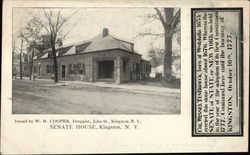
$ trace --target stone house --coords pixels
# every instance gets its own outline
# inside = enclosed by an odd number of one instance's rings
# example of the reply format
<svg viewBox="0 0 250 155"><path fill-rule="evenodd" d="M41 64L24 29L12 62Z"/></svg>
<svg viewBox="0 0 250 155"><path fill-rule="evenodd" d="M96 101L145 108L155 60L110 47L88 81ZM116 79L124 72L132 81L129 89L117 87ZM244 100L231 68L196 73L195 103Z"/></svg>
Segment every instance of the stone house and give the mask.
<svg viewBox="0 0 250 155"><path fill-rule="evenodd" d="M84 41L74 44L61 46L56 49L58 72L59 80L78 80L94 82L99 81L110 81L118 83L124 82L132 80L136 80L149 77L150 69L150 64L143 60L140 54L134 51L134 44L130 42L119 39L109 34L108 29L104 28L102 34L95 37L91 40ZM35 76L39 78L54 78L54 69L53 60L51 52L51 49L48 49L34 57L34 64L33 71Z"/></svg>

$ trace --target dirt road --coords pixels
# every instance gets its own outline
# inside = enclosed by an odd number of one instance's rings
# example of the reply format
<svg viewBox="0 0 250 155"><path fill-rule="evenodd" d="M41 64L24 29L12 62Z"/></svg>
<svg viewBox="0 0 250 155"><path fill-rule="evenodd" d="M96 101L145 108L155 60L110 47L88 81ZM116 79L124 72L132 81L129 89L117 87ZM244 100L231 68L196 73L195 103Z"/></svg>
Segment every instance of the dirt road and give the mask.
<svg viewBox="0 0 250 155"><path fill-rule="evenodd" d="M81 85L58 85L52 82L46 81L35 81L35 82L27 80L13 80L13 98L12 96L13 104L13 114L180 114L180 96L168 96L170 97L156 95L152 95L140 93L125 92L113 89L104 88L88 87Z"/></svg>

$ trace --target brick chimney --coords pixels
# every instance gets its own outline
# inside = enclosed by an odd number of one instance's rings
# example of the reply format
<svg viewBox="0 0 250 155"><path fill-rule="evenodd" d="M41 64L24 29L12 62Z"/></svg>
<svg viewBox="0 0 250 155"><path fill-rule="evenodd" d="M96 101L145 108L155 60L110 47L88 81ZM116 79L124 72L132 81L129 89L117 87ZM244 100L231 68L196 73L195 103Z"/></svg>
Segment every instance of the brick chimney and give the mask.
<svg viewBox="0 0 250 155"><path fill-rule="evenodd" d="M103 28L102 38L103 36L103 38L109 35L109 33L108 28Z"/></svg>

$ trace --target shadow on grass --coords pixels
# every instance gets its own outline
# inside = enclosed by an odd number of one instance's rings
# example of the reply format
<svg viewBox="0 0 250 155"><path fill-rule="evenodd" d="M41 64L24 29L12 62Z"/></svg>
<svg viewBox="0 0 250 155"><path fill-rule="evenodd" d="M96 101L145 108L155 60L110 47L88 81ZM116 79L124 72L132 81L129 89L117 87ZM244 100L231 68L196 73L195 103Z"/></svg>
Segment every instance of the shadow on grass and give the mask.
<svg viewBox="0 0 250 155"><path fill-rule="evenodd" d="M146 85L153 86L162 87L169 88L180 89L180 79L173 81L170 83L163 83L161 79L157 79L151 78L152 79L148 79L137 81L138 82L141 84Z"/></svg>

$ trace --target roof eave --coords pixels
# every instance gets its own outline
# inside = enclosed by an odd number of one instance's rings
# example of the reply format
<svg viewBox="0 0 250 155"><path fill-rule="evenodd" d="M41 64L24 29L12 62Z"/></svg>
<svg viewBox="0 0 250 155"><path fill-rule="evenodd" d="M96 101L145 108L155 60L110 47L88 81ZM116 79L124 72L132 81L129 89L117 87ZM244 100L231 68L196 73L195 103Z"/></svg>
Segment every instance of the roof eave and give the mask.
<svg viewBox="0 0 250 155"><path fill-rule="evenodd" d="M141 54L131 51L119 48L114 48L112 49L106 49L94 51L83 52L79 53L79 54L83 53L81 54L87 53L91 53L104 51L115 50L120 50L128 52L134 54L142 56Z"/></svg>

